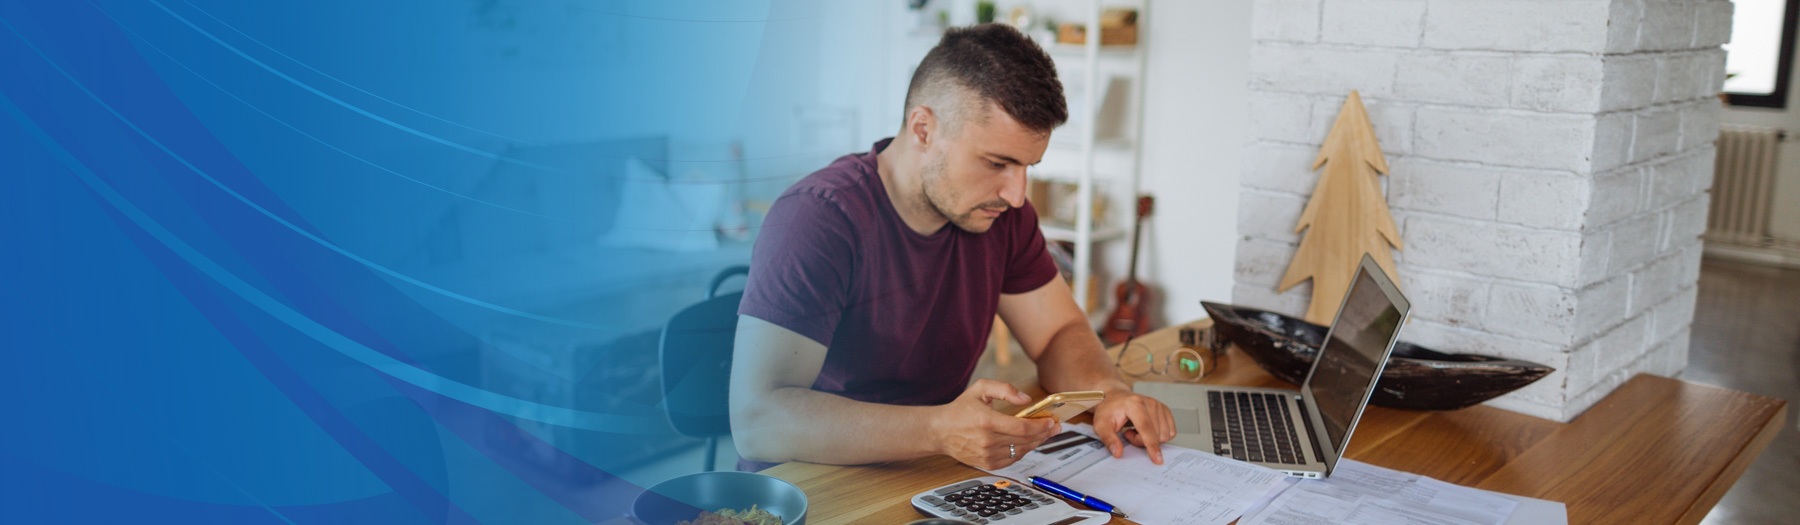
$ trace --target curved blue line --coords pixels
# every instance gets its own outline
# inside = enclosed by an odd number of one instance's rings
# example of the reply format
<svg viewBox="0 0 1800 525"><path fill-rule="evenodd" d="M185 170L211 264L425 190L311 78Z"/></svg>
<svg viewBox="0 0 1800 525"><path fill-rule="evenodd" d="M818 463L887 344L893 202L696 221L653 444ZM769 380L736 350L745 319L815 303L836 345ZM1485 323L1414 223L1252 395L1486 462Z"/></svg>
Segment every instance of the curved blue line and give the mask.
<svg viewBox="0 0 1800 525"><path fill-rule="evenodd" d="M258 507L273 515L289 525L297 525L297 523L281 512L275 509L258 497L250 492L237 482L222 472L210 462L182 443L172 435L154 418L134 407L125 406L128 411L142 419L143 426L153 429L161 437L176 449L185 454L192 460L202 466L232 489L248 499ZM17 118L22 115L13 115Z"/></svg>
<svg viewBox="0 0 1800 525"><path fill-rule="evenodd" d="M284 58L320 75L375 98L428 117L454 125L492 136L534 146L542 146L538 143L497 134L438 117L385 98L334 77L284 53L243 32L187 0L181 0L186 4L230 30ZM665 162L696 163L712 163L735 162L770 160L797 157L820 154L836 154L833 152L821 150L815 151L773 156L738 159L674 159L670 158L656 159L643 159ZM569 6L578 9L583 9L617 16L628 17L656 19L651 17L638 17L634 15L627 15L583 8L578 6ZM842 16L835 14L787 19L774 19L769 21L799 20L832 16ZM734 20L717 21L705 20L692 20L698 22L759 22L755 20L738 21ZM603 155L612 158L642 158L631 156ZM657 19L658 20L670 20L679 21L678 19ZM240 52L240 56L247 56ZM234 47L232 51L238 51ZM96 5L96 9L101 9ZM259 61L257 65L262 65ZM286 75L281 75L286 79ZM263 67L267 69L268 65Z"/></svg>
<svg viewBox="0 0 1800 525"><path fill-rule="evenodd" d="M455 192L402 174L351 153L314 136L272 115L238 96L199 73L156 45L90 1L88 2L110 19L120 28L192 75L253 110L303 136L342 154L400 178L443 193L482 204L527 215L564 222L575 222L569 219L546 215L498 204Z"/></svg>
<svg viewBox="0 0 1800 525"><path fill-rule="evenodd" d="M370 268L392 277L439 294L485 308L512 315L565 326L588 329L606 329L601 325L556 318L519 310L465 296L418 280L363 258L295 225L245 197L194 165L140 128L95 94L49 57L4 18L0 16L0 25L5 27L30 49L78 89L128 127L169 156L213 185L255 210L293 231L330 250Z"/></svg>
<svg viewBox="0 0 1800 525"><path fill-rule="evenodd" d="M293 84L339 105L377 121L426 139L467 152L496 160L539 169L555 173L561 173L558 169L480 150L422 132L379 116L336 98L273 68L238 49L171 10L156 0L149 0L149 2L197 32L248 61Z"/></svg>
<svg viewBox="0 0 1800 525"><path fill-rule="evenodd" d="M845 16L850 13L828 13L805 16L782 18L752 19L694 19L650 16L622 13L595 8L591 8L577 5L568 5L572 8L616 17L659 21L672 22L703 23L738 23L761 24L777 22L808 20Z"/></svg>
<svg viewBox="0 0 1800 525"><path fill-rule="evenodd" d="M0 93L0 109L6 112L88 187L158 241L200 271L241 298L298 331L375 370L446 397L496 412L543 423L573 428L618 433L654 434L645 430L661 428L661 418L603 414L542 404L488 391L433 374L368 347L325 326L269 296L204 255L158 223L97 176L26 115L10 98ZM3 18L0 24L17 33Z"/></svg>
<svg viewBox="0 0 1800 525"><path fill-rule="evenodd" d="M393 105L439 121L498 138L534 146L540 146L540 144L487 131L446 119L408 106L383 97L330 75L286 54L275 48L249 35L187 0L181 0L187 5L230 30L268 50L304 68L359 92Z"/></svg>

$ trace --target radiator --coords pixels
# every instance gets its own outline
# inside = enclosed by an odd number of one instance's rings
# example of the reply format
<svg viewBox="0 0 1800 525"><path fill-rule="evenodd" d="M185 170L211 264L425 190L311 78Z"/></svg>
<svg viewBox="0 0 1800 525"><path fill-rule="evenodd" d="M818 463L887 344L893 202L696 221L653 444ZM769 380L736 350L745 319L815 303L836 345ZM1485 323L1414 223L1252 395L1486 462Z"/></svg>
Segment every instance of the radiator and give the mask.
<svg viewBox="0 0 1800 525"><path fill-rule="evenodd" d="M1780 142L1785 132L1781 129L1749 126L1723 125L1719 136L1707 231L1703 236L1705 240L1747 246L1768 246L1772 240L1769 236L1769 223Z"/></svg>

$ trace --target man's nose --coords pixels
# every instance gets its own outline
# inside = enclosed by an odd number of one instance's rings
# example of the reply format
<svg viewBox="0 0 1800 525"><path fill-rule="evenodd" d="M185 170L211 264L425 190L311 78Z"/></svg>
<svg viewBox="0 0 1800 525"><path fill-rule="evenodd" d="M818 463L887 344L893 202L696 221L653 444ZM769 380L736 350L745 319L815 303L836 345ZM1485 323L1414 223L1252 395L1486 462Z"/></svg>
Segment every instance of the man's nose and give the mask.
<svg viewBox="0 0 1800 525"><path fill-rule="evenodd" d="M1023 206L1025 197L1028 177L1026 168L1022 166L1014 166L1008 172L1004 185L998 195L1013 208L1019 208Z"/></svg>

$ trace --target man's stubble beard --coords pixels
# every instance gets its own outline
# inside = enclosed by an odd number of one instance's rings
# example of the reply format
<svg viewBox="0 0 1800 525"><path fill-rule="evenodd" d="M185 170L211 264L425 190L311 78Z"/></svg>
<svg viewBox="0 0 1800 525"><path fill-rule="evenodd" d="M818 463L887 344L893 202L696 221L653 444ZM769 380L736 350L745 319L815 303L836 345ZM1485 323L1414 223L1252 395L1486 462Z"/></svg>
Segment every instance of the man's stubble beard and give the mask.
<svg viewBox="0 0 1800 525"><path fill-rule="evenodd" d="M944 186L943 181L947 167L946 154L940 154L933 157L923 168L921 189L927 204L958 228L971 233L984 233L989 230L997 219L990 221L975 217L975 210L982 208L1010 208L1009 204L1002 200L987 202L970 209L956 212L946 209L946 203L957 203L959 195Z"/></svg>

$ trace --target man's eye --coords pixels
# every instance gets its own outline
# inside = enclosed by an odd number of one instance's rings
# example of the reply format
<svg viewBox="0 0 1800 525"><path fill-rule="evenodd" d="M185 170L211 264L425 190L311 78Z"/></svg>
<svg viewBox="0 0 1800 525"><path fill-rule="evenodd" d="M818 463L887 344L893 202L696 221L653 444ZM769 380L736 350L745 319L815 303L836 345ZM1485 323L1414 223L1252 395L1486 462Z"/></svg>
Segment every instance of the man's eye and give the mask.
<svg viewBox="0 0 1800 525"><path fill-rule="evenodd" d="M989 161L989 164L995 169L1002 169L1006 166L1002 163Z"/></svg>

